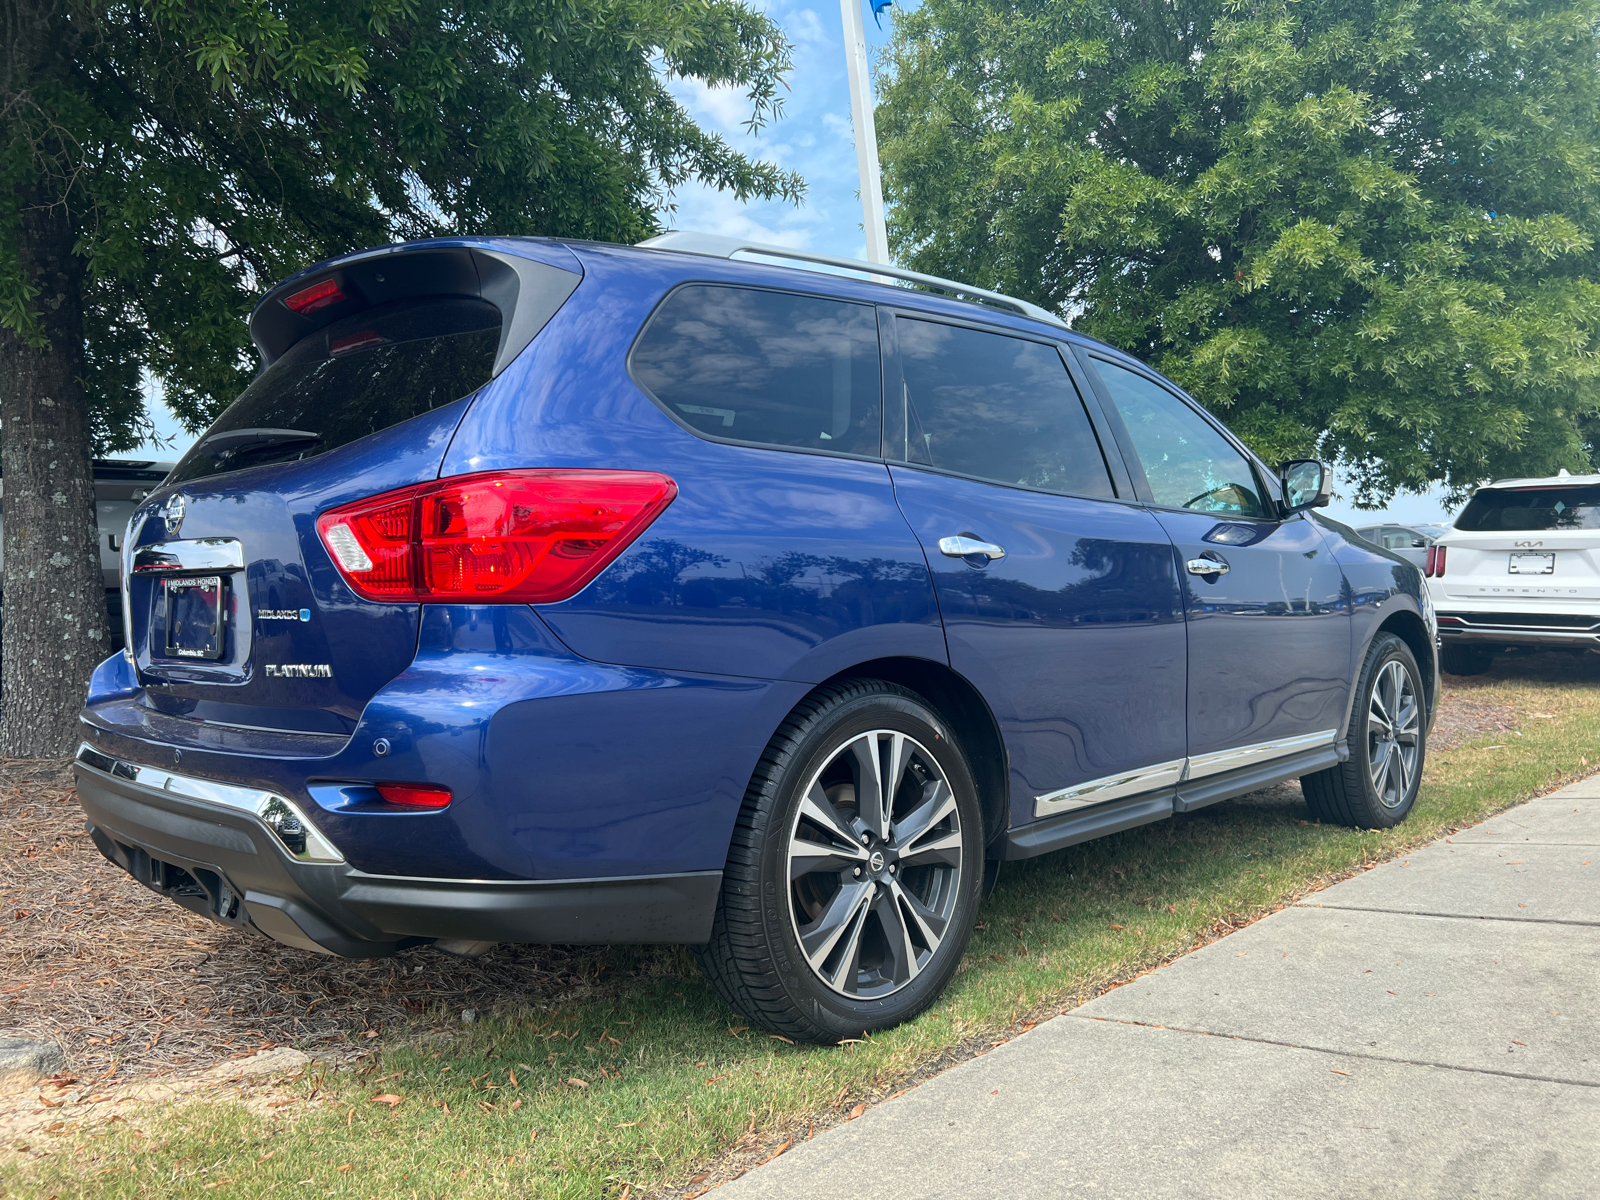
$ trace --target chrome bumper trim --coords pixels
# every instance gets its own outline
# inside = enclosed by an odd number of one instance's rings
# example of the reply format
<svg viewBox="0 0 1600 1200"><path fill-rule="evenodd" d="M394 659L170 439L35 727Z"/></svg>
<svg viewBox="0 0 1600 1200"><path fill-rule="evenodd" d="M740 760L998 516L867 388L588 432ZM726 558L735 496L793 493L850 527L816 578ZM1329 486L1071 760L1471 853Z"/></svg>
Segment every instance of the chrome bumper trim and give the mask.
<svg viewBox="0 0 1600 1200"><path fill-rule="evenodd" d="M286 853L298 862L333 864L346 862L343 855L316 827L292 800L272 792L242 787L175 773L115 758L83 742L75 758L77 765L154 790L168 792L205 803L254 816L274 832ZM303 841L300 849L294 845Z"/></svg>
<svg viewBox="0 0 1600 1200"><path fill-rule="evenodd" d="M235 538L207 538L154 543L138 547L132 554L131 570L133 574L242 570L245 564L242 543Z"/></svg>

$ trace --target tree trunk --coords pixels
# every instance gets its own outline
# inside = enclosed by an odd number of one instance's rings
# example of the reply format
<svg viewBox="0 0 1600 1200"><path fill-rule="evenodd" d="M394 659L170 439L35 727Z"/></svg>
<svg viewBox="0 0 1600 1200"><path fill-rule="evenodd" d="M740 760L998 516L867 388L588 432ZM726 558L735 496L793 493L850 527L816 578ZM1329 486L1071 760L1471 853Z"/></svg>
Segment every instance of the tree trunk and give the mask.
<svg viewBox="0 0 1600 1200"><path fill-rule="evenodd" d="M77 721L90 673L109 651L106 598L98 551L84 373L81 260L73 253L74 229L65 203L34 186L24 197L17 249L24 277L39 290L34 302L46 344L38 348L14 331L0 327L0 474L3 478L3 648L0 652L0 687L4 708L0 726L0 754L10 757L50 757L70 754L77 743Z"/></svg>

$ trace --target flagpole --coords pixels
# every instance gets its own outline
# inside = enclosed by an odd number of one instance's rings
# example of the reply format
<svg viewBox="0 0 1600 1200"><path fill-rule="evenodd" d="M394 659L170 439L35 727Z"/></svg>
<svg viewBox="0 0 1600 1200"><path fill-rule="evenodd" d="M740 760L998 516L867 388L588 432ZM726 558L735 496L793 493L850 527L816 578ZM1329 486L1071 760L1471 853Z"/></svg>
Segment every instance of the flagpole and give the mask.
<svg viewBox="0 0 1600 1200"><path fill-rule="evenodd" d="M890 262L887 244L881 182L862 8L862 0L841 0L855 146L857 154L867 258L869 262L886 264Z"/></svg>

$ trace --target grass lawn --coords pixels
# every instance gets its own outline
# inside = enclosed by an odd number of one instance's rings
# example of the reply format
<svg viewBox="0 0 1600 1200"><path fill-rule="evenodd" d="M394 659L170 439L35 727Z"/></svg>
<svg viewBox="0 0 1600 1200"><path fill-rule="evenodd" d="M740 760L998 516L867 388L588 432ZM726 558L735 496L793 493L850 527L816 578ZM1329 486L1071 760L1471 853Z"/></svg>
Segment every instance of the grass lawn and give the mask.
<svg viewBox="0 0 1600 1200"><path fill-rule="evenodd" d="M315 1073L286 1089L293 1101L266 1118L221 1100L163 1111L127 1111L119 1122L65 1113L61 1129L0 1159L0 1185L25 1196L255 1196L259 1195L633 1197L663 1191L689 1195L953 1061L982 1051L1029 1025L1285 904L1306 891L1600 767L1600 657L1533 656L1509 660L1481 680L1447 680L1447 711L1468 714L1466 741L1431 751L1422 795L1409 821L1386 834L1311 824L1294 784L1005 868L959 974L941 1003L914 1023L861 1042L826 1048L791 1045L750 1028L709 994L685 952L680 973L661 976L658 953L619 948L595 951L594 969L620 981L599 998L552 1010L509 1004L463 1027L455 1013L435 1013L391 1037L355 1071ZM629 978L650 954L656 966Z"/></svg>

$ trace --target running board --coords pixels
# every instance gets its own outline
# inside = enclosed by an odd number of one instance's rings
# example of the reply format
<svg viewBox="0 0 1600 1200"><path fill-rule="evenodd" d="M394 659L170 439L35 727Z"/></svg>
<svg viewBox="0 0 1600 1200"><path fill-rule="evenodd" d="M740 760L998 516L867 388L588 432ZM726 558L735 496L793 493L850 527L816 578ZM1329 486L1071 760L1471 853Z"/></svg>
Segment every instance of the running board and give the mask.
<svg viewBox="0 0 1600 1200"><path fill-rule="evenodd" d="M1347 743L1340 741L1276 760L1088 807L1038 821L1011 830L1000 847L1002 858L1013 860L1033 857L1196 809L1335 766L1349 757Z"/></svg>

